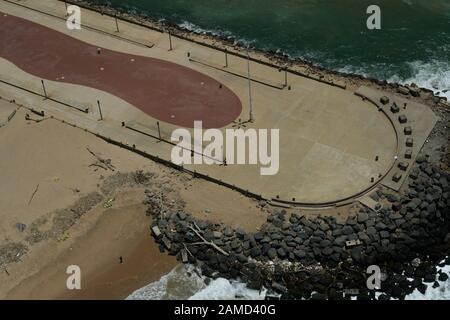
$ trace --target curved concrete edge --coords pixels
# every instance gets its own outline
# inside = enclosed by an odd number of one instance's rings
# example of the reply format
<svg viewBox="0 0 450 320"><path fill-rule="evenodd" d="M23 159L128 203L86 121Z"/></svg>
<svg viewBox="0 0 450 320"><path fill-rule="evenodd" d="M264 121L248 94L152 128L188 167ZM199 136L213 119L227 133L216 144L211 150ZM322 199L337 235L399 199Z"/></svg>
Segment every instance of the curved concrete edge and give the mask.
<svg viewBox="0 0 450 320"><path fill-rule="evenodd" d="M352 203L358 201L358 199L374 190L389 174L395 166L396 162L395 157L391 162L385 174L375 180L368 188L364 189L357 193L348 197L326 202L316 203L300 202L285 200L277 198L272 198L271 201L284 205L288 205L297 207L302 208L324 208L341 207ZM398 155L400 150L399 135L398 129L395 124L395 121L391 117L389 113L384 110L382 106L376 100L357 91L354 94L371 103L376 106L379 111L383 113L391 125L395 133L396 145L396 154Z"/></svg>
<svg viewBox="0 0 450 320"><path fill-rule="evenodd" d="M122 141L106 135L95 128L90 129L76 124L76 122L65 119L60 119L56 116L52 115L49 117L63 123L90 133L110 143L138 154L161 164L189 174L196 178L200 178L228 188L238 192L248 197L258 200L266 201L270 205L284 208L293 207L309 209L324 209L344 206L356 202L362 196L376 188L384 176L379 179L369 187L354 195L341 199L319 203L315 203L295 202L272 198L255 193L222 179L218 179L185 167L177 165L168 160L152 154L142 148L133 144L125 143ZM27 93L43 97L42 94L26 89ZM32 112L35 111L32 107L21 105ZM62 103L56 100L50 100L55 103ZM23 90L23 88L14 85L14 87ZM157 136L152 138L158 140ZM6 84L11 85L10 83L2 82ZM83 113L76 108L78 112Z"/></svg>
<svg viewBox="0 0 450 320"><path fill-rule="evenodd" d="M398 151L392 168L381 182L385 186L395 191L399 191L407 177L417 156L436 123L437 119L433 111L427 106L396 95L363 86L359 88L355 94L369 101L374 104L389 118L395 129L398 141ZM384 104L381 100L384 100Z"/></svg>

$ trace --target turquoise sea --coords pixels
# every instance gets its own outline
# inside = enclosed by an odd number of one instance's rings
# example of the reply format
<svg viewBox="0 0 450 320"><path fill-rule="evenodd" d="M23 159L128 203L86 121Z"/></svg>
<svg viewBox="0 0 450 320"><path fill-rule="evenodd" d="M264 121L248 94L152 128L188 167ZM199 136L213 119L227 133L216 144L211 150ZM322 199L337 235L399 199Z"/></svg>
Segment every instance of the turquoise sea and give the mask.
<svg viewBox="0 0 450 320"><path fill-rule="evenodd" d="M154 18L171 21L190 29L202 32L207 31L221 34L260 49L280 50L294 57L300 57L322 66L335 70L356 73L384 80L409 83L414 82L450 98L450 0L380 0L376 1L360 0L117 0L92 0L92 2L106 4L144 13ZM377 4L381 10L381 30L368 30L366 26L367 15L366 10L370 4Z"/></svg>

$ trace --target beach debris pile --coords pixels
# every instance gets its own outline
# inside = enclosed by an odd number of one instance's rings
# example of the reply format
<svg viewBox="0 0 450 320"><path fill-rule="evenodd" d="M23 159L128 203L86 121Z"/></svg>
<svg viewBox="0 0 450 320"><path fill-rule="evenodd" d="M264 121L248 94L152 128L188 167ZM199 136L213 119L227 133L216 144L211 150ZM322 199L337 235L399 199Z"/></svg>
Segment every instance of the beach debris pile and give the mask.
<svg viewBox="0 0 450 320"><path fill-rule="evenodd" d="M64 231L62 235L57 238L58 243L59 242L63 242L69 239L70 237L70 233L68 231Z"/></svg>
<svg viewBox="0 0 450 320"><path fill-rule="evenodd" d="M8 264L20 261L21 257L27 253L28 252L28 248L25 244L17 242L11 242L0 246L0 266L3 267L7 265Z"/></svg>
<svg viewBox="0 0 450 320"><path fill-rule="evenodd" d="M49 239L56 239L57 241L66 238L66 231L75 224L78 219L98 204L101 203L104 198L99 192L94 192L86 195L77 200L74 204L64 209L59 209L49 213L42 217L32 222L29 228L27 237L24 239L30 244L34 244Z"/></svg>
<svg viewBox="0 0 450 320"><path fill-rule="evenodd" d="M52 239L60 243L69 240L71 236L69 230L82 216L98 205L102 205L106 210L113 206L115 199L114 194L122 187L145 187L154 183L157 175L140 171L135 172L125 173L117 172L104 179L100 188L101 192L93 192L85 195L80 198L74 203L66 208L52 211L35 220L29 225L19 222L14 225L18 232L23 233L24 238L24 242L19 242L9 243L0 246L0 267L7 273L6 265L20 261L21 257L31 250L29 246L44 241ZM36 194L37 186L33 194ZM160 183L155 183L155 187ZM77 193L81 192L77 189Z"/></svg>
<svg viewBox="0 0 450 320"><path fill-rule="evenodd" d="M16 225L15 226L18 231L23 232L26 230L27 226L26 224L22 223L16 223Z"/></svg>
<svg viewBox="0 0 450 320"><path fill-rule="evenodd" d="M115 194L118 189L122 187L144 187L151 184L156 175L137 170L136 172L124 173L117 172L104 179L99 192L93 192L80 197L75 203L66 208L53 211L48 213L44 216L33 221L26 230L25 239L29 244L33 244L50 239L54 239L60 242L69 239L68 230L85 214L98 205L102 205L104 209L109 209L113 207L115 200Z"/></svg>
<svg viewBox="0 0 450 320"><path fill-rule="evenodd" d="M383 298L403 298L417 288L422 292L430 285L437 286L436 278L445 276L437 273L436 261L441 261L449 251L450 239L450 176L428 162L426 155L420 154L410 174L407 191L401 195L385 190L378 190L371 196L384 205L376 212L362 206L358 213L343 221L331 216L304 217L300 212L289 215L284 210L276 211L267 217L267 221L257 233L249 233L221 224L198 220L185 212L182 206L172 208L161 215L158 194L148 191L146 203L154 218L150 229L161 250L177 256L180 261L200 264L204 276L212 277L239 278L248 283L249 287L259 289L264 286L285 294L292 294L297 298L314 298L343 298L348 290L358 288L356 296L361 299L374 297L374 291L369 291L366 286L367 275L366 270L369 265L379 265L389 275L383 283ZM297 270L282 268L287 262Z"/></svg>
<svg viewBox="0 0 450 320"><path fill-rule="evenodd" d="M95 162L89 165L89 167L97 167L93 170L96 171L100 168L106 171L110 170L114 172L116 169L117 168L113 165L112 164L112 160L110 159L104 159L102 158L90 149L87 146L87 150L96 160Z"/></svg>

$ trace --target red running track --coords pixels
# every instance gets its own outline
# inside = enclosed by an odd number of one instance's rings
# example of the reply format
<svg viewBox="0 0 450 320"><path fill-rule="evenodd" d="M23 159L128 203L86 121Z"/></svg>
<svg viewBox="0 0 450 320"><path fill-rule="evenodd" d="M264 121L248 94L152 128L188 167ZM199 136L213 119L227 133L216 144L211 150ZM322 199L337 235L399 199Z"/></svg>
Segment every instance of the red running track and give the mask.
<svg viewBox="0 0 450 320"><path fill-rule="evenodd" d="M156 119L179 126L193 127L193 121L202 120L204 128L221 128L235 120L241 113L242 105L238 97L229 89L207 75L177 64L158 59L121 53L102 48L99 55L97 51L97 47L33 22L0 12L0 57L7 59L26 72L44 79L86 86L108 92L128 102Z"/></svg>

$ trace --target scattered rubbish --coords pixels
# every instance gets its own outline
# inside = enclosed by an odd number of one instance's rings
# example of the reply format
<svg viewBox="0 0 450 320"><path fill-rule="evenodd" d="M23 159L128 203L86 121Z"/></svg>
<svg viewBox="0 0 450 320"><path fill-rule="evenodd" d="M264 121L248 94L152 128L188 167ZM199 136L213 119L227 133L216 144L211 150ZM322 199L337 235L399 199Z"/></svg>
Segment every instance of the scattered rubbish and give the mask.
<svg viewBox="0 0 450 320"><path fill-rule="evenodd" d="M171 243L165 236L164 238L163 236L162 241L165 247L169 250L171 249Z"/></svg>
<svg viewBox="0 0 450 320"><path fill-rule="evenodd" d="M188 258L186 249L182 249L181 252L181 258L183 263L187 263L188 262Z"/></svg>
<svg viewBox="0 0 450 320"><path fill-rule="evenodd" d="M20 232L24 232L27 226L25 224L21 223L17 223L16 226L16 227Z"/></svg>
<svg viewBox="0 0 450 320"><path fill-rule="evenodd" d="M28 205L30 205L35 195L38 191L39 187L39 183L36 187L29 200Z"/></svg>
<svg viewBox="0 0 450 320"><path fill-rule="evenodd" d="M361 244L361 242L358 238L358 240L352 240L346 241L346 246L349 247L353 247Z"/></svg>
<svg viewBox="0 0 450 320"><path fill-rule="evenodd" d="M68 231L65 231L61 236L57 238L58 243L59 242L63 242L69 239L70 235Z"/></svg>
<svg viewBox="0 0 450 320"><path fill-rule="evenodd" d="M114 200L115 202L115 198L110 198L106 200L103 205L105 209L106 208L107 209L112 207L113 205Z"/></svg>
<svg viewBox="0 0 450 320"><path fill-rule="evenodd" d="M70 190L74 191L72 192L75 193L80 193L80 190L78 188L74 188Z"/></svg>
<svg viewBox="0 0 450 320"><path fill-rule="evenodd" d="M93 167L102 168L100 169L115 171L116 168L115 167L112 163L111 159L104 159L102 158L92 151L87 147L88 148L86 148L89 153L96 158L97 161L89 166L89 167ZM97 170L98 169L94 170L97 171Z"/></svg>
<svg viewBox="0 0 450 320"><path fill-rule="evenodd" d="M151 229L156 239L159 239L160 238L162 234L158 226L153 226Z"/></svg>

